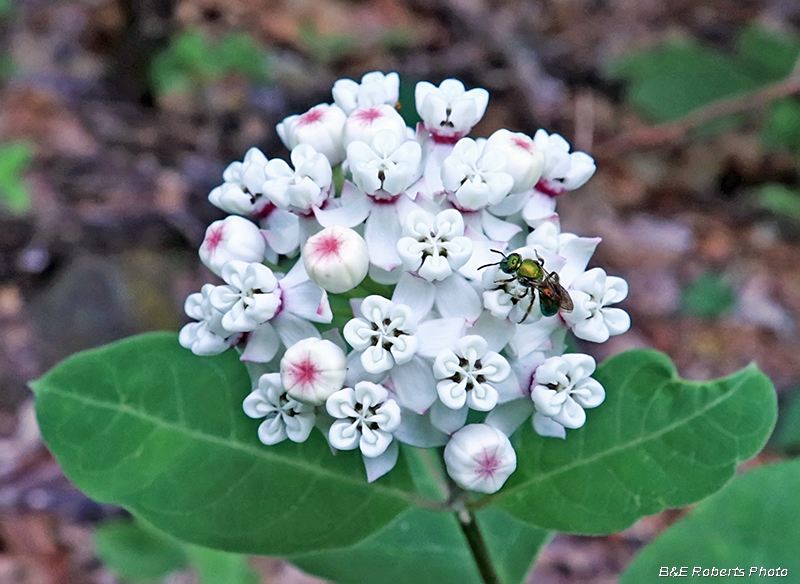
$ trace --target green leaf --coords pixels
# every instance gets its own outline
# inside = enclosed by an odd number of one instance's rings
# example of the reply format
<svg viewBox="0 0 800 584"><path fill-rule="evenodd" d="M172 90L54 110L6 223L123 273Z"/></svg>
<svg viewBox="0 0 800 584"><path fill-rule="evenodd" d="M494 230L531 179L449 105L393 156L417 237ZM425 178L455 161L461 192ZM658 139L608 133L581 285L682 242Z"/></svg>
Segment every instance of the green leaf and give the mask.
<svg viewBox="0 0 800 584"><path fill-rule="evenodd" d="M170 573L182 570L186 567L187 559L182 545L154 530L148 529L133 521L127 520L120 520L106 523L97 528L94 537L94 542L97 556L114 572L126 579L135 580L148 580L163 577Z"/></svg>
<svg viewBox="0 0 800 584"><path fill-rule="evenodd" d="M585 427L569 431L566 440L538 437L526 423L516 445L518 468L501 491L488 499L526 522L549 529L586 534L612 533L627 528L642 516L657 513L668 507L681 507L706 497L723 486L732 476L738 463L755 455L762 448L774 427L777 413L776 396L770 380L753 365L727 378L703 383L681 380L667 357L654 351L636 350L617 355L600 366L594 376L606 388L607 400L596 410L589 410Z"/></svg>
<svg viewBox="0 0 800 584"><path fill-rule="evenodd" d="M718 318L733 307L736 301L736 293L732 285L720 275L712 273L705 273L687 287L683 292L681 303L683 310L688 314L699 317L713 319Z"/></svg>
<svg viewBox="0 0 800 584"><path fill-rule="evenodd" d="M779 216L795 221L800 221L800 191L794 190L780 184L766 184L761 187L758 192L758 201L761 207Z"/></svg>
<svg viewBox="0 0 800 584"><path fill-rule="evenodd" d="M70 357L34 384L38 420L44 438L69 478L94 499L121 505L154 526L182 540L212 548L243 553L278 555L349 545L380 529L417 499L406 463L402 458L393 472L369 486L361 458L356 452L341 452L333 456L322 434L315 431L303 445L287 442L268 447L257 441L258 422L242 414L242 400L251 390L249 377L233 350L216 357L198 357L180 347L174 334L160 333L143 335Z"/></svg>
<svg viewBox="0 0 800 584"><path fill-rule="evenodd" d="M628 98L632 105L652 122L665 122L682 118L692 111L715 101L753 90L761 84L762 80L750 74L748 70L733 59L689 40L669 42L655 48L636 52L618 59L610 64L608 72L611 76L629 81Z"/></svg>
<svg viewBox="0 0 800 584"><path fill-rule="evenodd" d="M740 34L737 40L737 52L739 60L743 66L748 67L748 73L766 82L778 81L791 73L800 54L800 39L793 35L789 35L752 25L745 28Z"/></svg>
<svg viewBox="0 0 800 584"><path fill-rule="evenodd" d="M346 548L291 557L290 561L305 571L341 584L407 584L478 584L482 582L469 549L454 514L409 508L381 531L353 546ZM502 584L518 584L523 582L539 549L549 537L546 531L532 527L497 509L486 509L478 512L478 519Z"/></svg>
<svg viewBox="0 0 800 584"><path fill-rule="evenodd" d="M787 570L790 580L800 572L800 531L796 527L800 521L800 500L796 493L796 487L800 482L800 460L752 470L733 481L720 492L699 504L691 514L668 529L638 556L623 575L619 584L637 584L656 581L660 569L665 566L686 566L690 578L696 567L701 568L698 576L702 577L702 569L740 567L747 577L758 577L758 568ZM702 581L730 581L732 574L722 577L705 577ZM757 570L751 574L753 566Z"/></svg>
<svg viewBox="0 0 800 584"><path fill-rule="evenodd" d="M13 142L0 146L0 193L5 201L6 206L15 213L25 213L31 209L31 195L23 180L22 176L27 169L33 157L33 146L26 142Z"/></svg>
<svg viewBox="0 0 800 584"><path fill-rule="evenodd" d="M218 50L222 64L222 69L224 73L236 71L241 73L254 82L269 82L269 70L267 56L261 47L248 35L244 33L228 33L219 44Z"/></svg>
<svg viewBox="0 0 800 584"><path fill-rule="evenodd" d="M789 396L789 401L785 408L782 408L778 421L778 426L773 436L773 444L779 448L793 453L800 451L800 386L796 386L788 392Z"/></svg>
<svg viewBox="0 0 800 584"><path fill-rule="evenodd" d="M197 546L186 546L186 552L191 560L193 566L198 573L200 584L260 584L260 579L258 575L249 564L247 557L241 555L228 553Z"/></svg>
<svg viewBox="0 0 800 584"><path fill-rule="evenodd" d="M800 101L790 98L777 101L771 105L762 132L762 140L767 147L777 149L800 150Z"/></svg>

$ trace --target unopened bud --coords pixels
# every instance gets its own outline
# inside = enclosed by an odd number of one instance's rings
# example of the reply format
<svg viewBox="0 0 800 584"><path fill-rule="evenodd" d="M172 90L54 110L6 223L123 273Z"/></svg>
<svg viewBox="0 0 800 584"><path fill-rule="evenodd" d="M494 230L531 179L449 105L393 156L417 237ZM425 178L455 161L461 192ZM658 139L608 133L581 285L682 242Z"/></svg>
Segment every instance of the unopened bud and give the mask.
<svg viewBox="0 0 800 584"><path fill-rule="evenodd" d="M287 349L280 363L281 382L288 396L300 402L315 405L323 405L328 397L343 387L346 373L346 360L344 352L333 342L316 338L307 338L296 343Z"/></svg>
<svg viewBox="0 0 800 584"><path fill-rule="evenodd" d="M248 263L261 263L264 259L266 248L266 242L258 227L250 221L240 216L230 216L225 219L213 222L206 231L204 240L199 250L199 255L202 262L217 275L221 275L224 264L232 260L238 260Z"/></svg>
<svg viewBox="0 0 800 584"><path fill-rule="evenodd" d="M485 424L471 424L459 430L454 434L444 450L444 458L448 474L458 485L465 489L490 494L498 491L516 468L517 462L515 452L508 438L500 430Z"/></svg>
<svg viewBox="0 0 800 584"><path fill-rule="evenodd" d="M366 277L369 266L369 256L367 246L363 238L352 229L337 224L325 229L308 239L302 250L303 263L310 279L326 291L333 293L342 293L353 289Z"/></svg>

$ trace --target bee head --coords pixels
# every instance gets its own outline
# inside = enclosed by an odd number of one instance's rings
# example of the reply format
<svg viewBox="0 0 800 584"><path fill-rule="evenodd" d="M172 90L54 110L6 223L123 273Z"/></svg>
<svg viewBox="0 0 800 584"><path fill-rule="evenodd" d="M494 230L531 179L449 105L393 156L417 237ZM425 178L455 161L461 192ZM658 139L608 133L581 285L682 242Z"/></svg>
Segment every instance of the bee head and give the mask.
<svg viewBox="0 0 800 584"><path fill-rule="evenodd" d="M504 272L509 274L513 273L518 269L522 262L520 254L516 253L512 253L507 256L499 263L500 269Z"/></svg>

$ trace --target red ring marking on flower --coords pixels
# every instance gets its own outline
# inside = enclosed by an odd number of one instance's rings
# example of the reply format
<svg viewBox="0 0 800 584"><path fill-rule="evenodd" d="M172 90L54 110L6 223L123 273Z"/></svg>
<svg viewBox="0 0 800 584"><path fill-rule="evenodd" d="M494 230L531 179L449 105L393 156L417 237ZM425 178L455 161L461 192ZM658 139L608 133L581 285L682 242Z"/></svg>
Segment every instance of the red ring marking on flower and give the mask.
<svg viewBox="0 0 800 584"><path fill-rule="evenodd" d="M314 251L324 258L330 256L339 256L342 243L342 240L334 234L320 236L314 243Z"/></svg>
<svg viewBox="0 0 800 584"><path fill-rule="evenodd" d="M513 137L513 141L515 145L529 152L533 153L533 145L530 141L520 137Z"/></svg>
<svg viewBox="0 0 800 584"><path fill-rule="evenodd" d="M535 186L536 190L550 197L554 198L564 193L566 190L563 186L556 182L543 178L541 178Z"/></svg>
<svg viewBox="0 0 800 584"><path fill-rule="evenodd" d="M358 110L354 113L354 117L364 125L367 125L384 116L379 108L373 107L370 108Z"/></svg>
<svg viewBox="0 0 800 584"><path fill-rule="evenodd" d="M319 370L309 357L307 357L299 362L291 365L291 373L297 384L305 386L312 385L317 379L320 373Z"/></svg>
<svg viewBox="0 0 800 584"><path fill-rule="evenodd" d="M317 122L321 121L325 115L325 111L320 108L313 108L305 113L301 115L298 119L298 125L301 126L310 125Z"/></svg>
<svg viewBox="0 0 800 584"><path fill-rule="evenodd" d="M483 479L491 479L500 467L501 466L501 462L496 453L483 450L480 457L477 461L479 466L476 470L476 474Z"/></svg>
<svg viewBox="0 0 800 584"><path fill-rule="evenodd" d="M211 228L202 245L211 253L213 253L223 240L224 236L224 226L220 226Z"/></svg>

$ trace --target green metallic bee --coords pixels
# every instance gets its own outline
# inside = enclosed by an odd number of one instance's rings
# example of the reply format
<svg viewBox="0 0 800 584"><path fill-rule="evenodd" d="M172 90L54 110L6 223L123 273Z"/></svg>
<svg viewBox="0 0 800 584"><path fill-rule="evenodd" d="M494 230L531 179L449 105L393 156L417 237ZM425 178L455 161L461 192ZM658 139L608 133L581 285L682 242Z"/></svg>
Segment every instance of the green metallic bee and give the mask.
<svg viewBox="0 0 800 584"><path fill-rule="evenodd" d="M548 272L544 267L544 262L536 251L536 260L530 259L523 260L520 254L512 253L507 256L502 252L497 250L491 250L503 256L501 261L479 267L479 269L497 265L502 272L513 277L495 281L504 291L508 292L506 285L515 282L521 285L525 290L521 295L509 293L512 297L512 301L515 305L529 295L531 299L528 309L520 322L520 325L527 319L532 310L534 302L534 293L538 290L541 311L544 316L554 316L558 311L570 312L575 308L568 292L560 283L558 272Z"/></svg>

